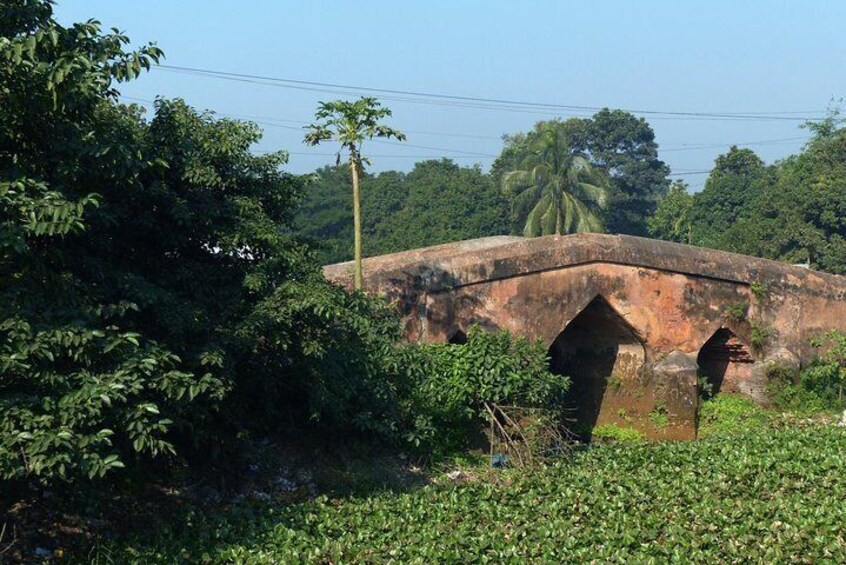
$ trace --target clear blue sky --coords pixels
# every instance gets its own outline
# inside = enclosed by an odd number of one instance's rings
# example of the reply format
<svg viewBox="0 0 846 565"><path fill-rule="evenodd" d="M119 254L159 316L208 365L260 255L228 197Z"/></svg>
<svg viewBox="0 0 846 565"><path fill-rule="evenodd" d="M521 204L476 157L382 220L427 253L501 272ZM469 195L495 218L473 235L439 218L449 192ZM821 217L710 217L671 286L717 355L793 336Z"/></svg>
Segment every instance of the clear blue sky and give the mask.
<svg viewBox="0 0 846 565"><path fill-rule="evenodd" d="M449 1L307 2L192 0L117 1L113 0L60 0L55 12L62 23L94 18L125 31L136 45L152 39L167 52L166 64L329 83L570 105L685 112L794 112L787 117L821 116L831 99L846 96L846 2L840 0L805 2L716 0L692 2ZM157 95L184 97L193 106L236 116L256 116L285 127L267 126L259 149L291 150L290 171L305 172L332 161L330 147L305 148L298 127L311 119L318 101L352 96L211 79L157 70L122 88L124 95L151 100ZM535 121L552 117L546 113L434 105L390 99L394 126L409 132L408 143L437 149L370 144L375 169L410 169L417 157L451 156L460 163L489 165L501 148L501 134L529 130ZM798 150L807 134L792 120L750 121L716 120L647 116L657 135L662 157L676 173L710 169L715 157L733 143L769 141L750 146L769 163ZM683 176L697 190L706 175Z"/></svg>

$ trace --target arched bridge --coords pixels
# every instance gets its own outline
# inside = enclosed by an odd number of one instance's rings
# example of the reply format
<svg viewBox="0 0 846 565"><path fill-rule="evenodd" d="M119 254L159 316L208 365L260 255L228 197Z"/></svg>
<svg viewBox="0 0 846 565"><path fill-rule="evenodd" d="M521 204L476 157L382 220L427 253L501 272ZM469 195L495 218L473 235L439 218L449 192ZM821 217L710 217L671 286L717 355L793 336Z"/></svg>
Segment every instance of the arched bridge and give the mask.
<svg viewBox="0 0 846 565"><path fill-rule="evenodd" d="M673 243L628 236L581 234L538 238L494 237L447 244L364 260L364 288L387 296L401 310L407 340L460 342L471 324L540 339L549 346L552 370L572 377L572 392L580 423L588 426L610 424L637 429L652 438L695 438L700 387L742 393L766 404L767 368L776 362L797 367L814 355L807 340L835 327L846 331L846 278L773 261ZM351 287L352 263L325 266L324 273L330 279Z"/></svg>

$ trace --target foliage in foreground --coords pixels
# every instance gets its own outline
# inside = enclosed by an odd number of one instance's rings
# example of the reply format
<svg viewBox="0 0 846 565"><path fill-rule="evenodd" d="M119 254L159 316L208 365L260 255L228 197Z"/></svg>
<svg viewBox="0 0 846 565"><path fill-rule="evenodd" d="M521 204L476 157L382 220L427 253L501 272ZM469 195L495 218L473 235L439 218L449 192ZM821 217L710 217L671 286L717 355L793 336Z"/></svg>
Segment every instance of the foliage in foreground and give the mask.
<svg viewBox="0 0 846 565"><path fill-rule="evenodd" d="M327 284L309 249L290 235L292 217L305 181L281 170L287 158L283 152L255 155L249 150L262 136L257 126L196 111L180 100L156 100L154 116L146 120L140 107L119 104L116 83L134 78L162 55L155 46L125 52L126 36L102 33L96 21L64 27L53 19L51 2L15 0L0 7L0 96L4 108L0 115L0 480L43 481L98 477L119 467L144 464L150 457L177 453L201 462L232 453L236 435L265 434L284 425L317 428L326 436L358 433L398 442L416 419L414 370L426 357L400 345L397 314L383 302Z"/></svg>
<svg viewBox="0 0 846 565"><path fill-rule="evenodd" d="M846 383L846 333L838 330L832 330L811 340L811 345L819 349L819 354L810 364L797 374L788 368L777 365L770 368L769 375L768 394L777 407L797 414L809 416L824 412L840 412L846 409L846 399L843 388Z"/></svg>
<svg viewBox="0 0 846 565"><path fill-rule="evenodd" d="M840 502L846 494L846 429L837 427L809 427L800 429L761 430L739 436L700 441L627 446L604 445L576 454L573 461L527 473L521 470L500 472L476 483L430 485L408 493L387 492L363 498L332 500L324 498L290 506L241 504L214 516L197 513L186 518L191 528L178 527L101 545L85 555L139 563L208 562L268 563L323 562L539 561L664 562L784 562L843 561L846 557L846 507Z"/></svg>
<svg viewBox="0 0 846 565"><path fill-rule="evenodd" d="M749 398L738 394L722 393L700 403L698 429L698 437L703 438L732 436L752 432L767 427L773 420L774 415L761 407Z"/></svg>
<svg viewBox="0 0 846 565"><path fill-rule="evenodd" d="M489 333L475 326L470 328L464 344L432 344L416 347L416 361L409 368L415 375L415 387L408 401L414 421L405 438L418 446L422 444L429 451L443 453L467 448L482 428L482 422L489 417L483 406L489 403L543 409L551 419L561 420L564 398L570 383L569 377L550 373L546 349L540 341L530 341L522 337L515 337L504 331Z"/></svg>
<svg viewBox="0 0 846 565"><path fill-rule="evenodd" d="M101 194L161 168L161 162L139 151L130 155L121 150L133 143L131 126L138 117L113 105L116 94L112 84L132 79L158 61L161 51L151 44L133 52L124 49L129 39L118 33L102 34L96 21L64 27L53 21L50 3L12 1L0 7L0 227L0 480L27 477L103 476L108 470L123 466L120 449L154 456L174 449L166 434L192 398L213 395L220 382L201 370L196 375L186 371L175 352L119 322L137 306L118 297L107 297L79 275L74 266L103 270L92 255L81 255L70 246L91 237L83 234L92 215L99 216L101 225L115 224L120 217Z"/></svg>

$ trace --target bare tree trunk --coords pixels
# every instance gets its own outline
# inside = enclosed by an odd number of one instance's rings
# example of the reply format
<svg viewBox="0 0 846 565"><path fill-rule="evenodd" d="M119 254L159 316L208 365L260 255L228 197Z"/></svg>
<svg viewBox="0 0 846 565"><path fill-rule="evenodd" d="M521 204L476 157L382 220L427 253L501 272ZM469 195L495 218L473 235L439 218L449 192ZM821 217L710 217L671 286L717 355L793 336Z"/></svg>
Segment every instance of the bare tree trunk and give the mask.
<svg viewBox="0 0 846 565"><path fill-rule="evenodd" d="M356 290L361 290L363 281L362 266L361 218L360 199L359 165L357 156L353 156L350 161L353 186L353 204L354 226L354 286Z"/></svg>

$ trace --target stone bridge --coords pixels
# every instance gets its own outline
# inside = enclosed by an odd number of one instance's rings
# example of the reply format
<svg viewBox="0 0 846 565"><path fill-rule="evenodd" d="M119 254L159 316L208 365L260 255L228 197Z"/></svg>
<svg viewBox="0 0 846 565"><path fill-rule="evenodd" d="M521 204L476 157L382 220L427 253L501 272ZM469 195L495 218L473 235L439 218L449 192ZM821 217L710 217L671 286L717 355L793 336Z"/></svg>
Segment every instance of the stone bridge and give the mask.
<svg viewBox="0 0 846 565"><path fill-rule="evenodd" d="M572 378L571 397L579 423L586 428L606 424L634 428L655 439L686 439L695 437L700 387L744 394L766 404L767 369L776 362L796 368L814 356L808 340L832 328L846 330L846 278L763 259L637 237L594 234L526 238L504 236L465 241L366 259L364 263L364 288L387 296L401 310L407 340L462 343L471 324L539 339L549 348L552 371ZM324 273L329 279L351 287L352 263L325 266Z"/></svg>

